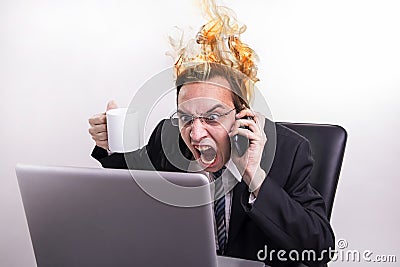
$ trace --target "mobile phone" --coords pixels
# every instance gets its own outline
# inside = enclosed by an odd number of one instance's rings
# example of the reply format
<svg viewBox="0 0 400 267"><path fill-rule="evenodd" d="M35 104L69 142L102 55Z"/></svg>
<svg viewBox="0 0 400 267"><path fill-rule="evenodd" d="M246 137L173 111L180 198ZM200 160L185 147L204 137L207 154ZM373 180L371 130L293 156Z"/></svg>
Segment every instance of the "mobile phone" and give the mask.
<svg viewBox="0 0 400 267"><path fill-rule="evenodd" d="M249 145L249 141L247 137L238 134L234 136L232 141L233 145L237 152L239 156L240 157L244 155L247 150ZM243 119L253 119L250 117L246 117L248 116L241 118ZM249 129L247 126L245 127L241 127L239 128Z"/></svg>

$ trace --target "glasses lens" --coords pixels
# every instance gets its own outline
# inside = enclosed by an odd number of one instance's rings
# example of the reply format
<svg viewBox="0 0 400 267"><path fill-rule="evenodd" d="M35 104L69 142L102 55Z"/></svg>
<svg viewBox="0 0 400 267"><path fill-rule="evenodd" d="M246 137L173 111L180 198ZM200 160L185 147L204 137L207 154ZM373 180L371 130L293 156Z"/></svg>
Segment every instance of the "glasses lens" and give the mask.
<svg viewBox="0 0 400 267"><path fill-rule="evenodd" d="M171 124L174 126L178 126L179 124L179 117L178 119L177 113L174 113L170 118Z"/></svg>
<svg viewBox="0 0 400 267"><path fill-rule="evenodd" d="M173 126L178 126L179 125L179 121L178 118L171 118L171 122Z"/></svg>
<svg viewBox="0 0 400 267"><path fill-rule="evenodd" d="M193 121L193 117L192 115L184 114L179 114L178 116L180 125L185 126L191 125Z"/></svg>

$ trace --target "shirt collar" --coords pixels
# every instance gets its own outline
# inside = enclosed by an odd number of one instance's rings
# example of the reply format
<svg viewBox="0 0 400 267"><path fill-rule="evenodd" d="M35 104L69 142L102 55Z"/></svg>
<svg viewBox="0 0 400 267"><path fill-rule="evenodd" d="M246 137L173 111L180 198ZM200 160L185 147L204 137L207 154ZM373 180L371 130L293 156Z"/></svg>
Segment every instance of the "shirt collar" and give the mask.
<svg viewBox="0 0 400 267"><path fill-rule="evenodd" d="M236 166L233 162L232 159L230 159L225 166L226 166L226 169L229 170L229 171L238 182L241 182L242 180L242 176Z"/></svg>

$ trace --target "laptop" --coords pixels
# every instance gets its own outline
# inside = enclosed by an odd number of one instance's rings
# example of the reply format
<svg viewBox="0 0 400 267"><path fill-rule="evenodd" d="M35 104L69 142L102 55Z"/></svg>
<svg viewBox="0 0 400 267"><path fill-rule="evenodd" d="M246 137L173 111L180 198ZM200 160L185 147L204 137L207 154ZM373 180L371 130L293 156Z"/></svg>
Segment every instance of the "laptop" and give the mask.
<svg viewBox="0 0 400 267"><path fill-rule="evenodd" d="M264 266L263 263L225 257L217 257L216 252L212 208L210 202L210 191L207 186L208 180L203 174L91 168L63 167L55 167L17 164L16 173L38 267L123 266L204 266L217 267L226 266L249 267Z"/></svg>

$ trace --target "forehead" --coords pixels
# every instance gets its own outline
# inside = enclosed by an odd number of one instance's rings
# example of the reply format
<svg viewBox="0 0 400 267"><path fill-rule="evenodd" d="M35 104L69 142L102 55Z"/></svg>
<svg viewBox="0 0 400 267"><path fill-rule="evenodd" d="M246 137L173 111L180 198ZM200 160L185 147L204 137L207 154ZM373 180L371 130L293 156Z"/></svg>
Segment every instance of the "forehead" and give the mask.
<svg viewBox="0 0 400 267"><path fill-rule="evenodd" d="M224 104L228 106L233 106L232 93L230 86L228 82L225 78L220 77L216 77L206 81L191 83L189 83L182 86L178 96L178 105L186 103L193 103L197 100L200 101L206 99L213 100L210 102L218 102Z"/></svg>

